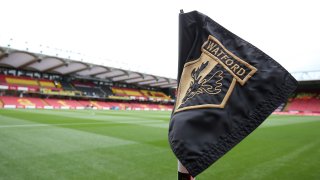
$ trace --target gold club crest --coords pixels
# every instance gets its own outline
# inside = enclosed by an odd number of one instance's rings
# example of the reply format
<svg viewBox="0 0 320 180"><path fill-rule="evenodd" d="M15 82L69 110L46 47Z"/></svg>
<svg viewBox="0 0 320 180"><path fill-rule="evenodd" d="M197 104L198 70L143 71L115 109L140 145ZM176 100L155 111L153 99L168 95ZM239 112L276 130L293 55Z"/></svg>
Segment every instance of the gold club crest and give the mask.
<svg viewBox="0 0 320 180"><path fill-rule="evenodd" d="M253 75L257 70L257 69L235 55L227 49L213 36L209 35L208 40L203 44L201 49L202 53L198 59L185 63L181 77L177 93L177 101L175 107L175 112L191 109L202 108L223 108L228 100L237 82L243 86Z"/></svg>

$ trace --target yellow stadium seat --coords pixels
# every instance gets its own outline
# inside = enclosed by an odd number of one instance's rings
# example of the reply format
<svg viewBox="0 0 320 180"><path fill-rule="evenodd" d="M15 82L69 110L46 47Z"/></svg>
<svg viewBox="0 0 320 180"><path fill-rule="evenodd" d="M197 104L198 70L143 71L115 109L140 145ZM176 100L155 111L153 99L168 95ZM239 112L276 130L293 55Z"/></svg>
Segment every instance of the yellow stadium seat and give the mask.
<svg viewBox="0 0 320 180"><path fill-rule="evenodd" d="M36 80L28 79L17 78L11 77L6 77L6 82L9 84L23 85L34 86L38 86L38 82Z"/></svg>
<svg viewBox="0 0 320 180"><path fill-rule="evenodd" d="M142 96L142 94L137 90L131 90L125 89L124 91L127 95L132 96Z"/></svg>
<svg viewBox="0 0 320 180"><path fill-rule="evenodd" d="M39 82L40 86L45 87L50 87L55 88L55 84L54 86L53 82L49 81L42 81L40 80Z"/></svg>

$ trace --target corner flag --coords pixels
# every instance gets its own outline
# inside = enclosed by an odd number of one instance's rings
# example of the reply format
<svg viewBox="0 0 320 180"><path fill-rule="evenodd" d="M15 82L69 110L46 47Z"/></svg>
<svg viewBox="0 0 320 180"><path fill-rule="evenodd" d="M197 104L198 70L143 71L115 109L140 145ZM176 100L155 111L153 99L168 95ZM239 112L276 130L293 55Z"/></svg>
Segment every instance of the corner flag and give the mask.
<svg viewBox="0 0 320 180"><path fill-rule="evenodd" d="M279 64L265 53L226 29L205 15L196 11L179 14L179 56L177 97L174 109L172 113L169 130L169 142L174 153L180 162L193 177L197 176L231 149L253 131L282 103L286 101L288 97L297 87L297 81Z"/></svg>

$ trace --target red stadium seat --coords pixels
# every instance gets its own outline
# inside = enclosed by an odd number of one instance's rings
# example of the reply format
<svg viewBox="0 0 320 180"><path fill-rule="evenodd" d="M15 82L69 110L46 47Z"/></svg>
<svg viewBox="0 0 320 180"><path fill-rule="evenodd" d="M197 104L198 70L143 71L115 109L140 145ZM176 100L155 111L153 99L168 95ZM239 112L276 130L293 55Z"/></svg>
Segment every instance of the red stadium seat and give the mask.
<svg viewBox="0 0 320 180"><path fill-rule="evenodd" d="M72 109L74 109L78 107L83 107L83 105L79 103L79 102L75 100L71 100L57 99L45 99L45 100L49 106L53 106L54 109L60 109L62 107L68 107Z"/></svg>
<svg viewBox="0 0 320 180"><path fill-rule="evenodd" d="M9 105L10 106L15 106L17 108L43 108L43 107L48 105L43 99L37 98L24 98L14 97L2 96L4 97L0 97L0 98L3 103L4 107Z"/></svg>
<svg viewBox="0 0 320 180"><path fill-rule="evenodd" d="M288 104L287 109L289 111L296 111L313 112L320 112L320 100L317 95L318 94L314 94L306 95L304 94L303 96L299 95L296 98L292 99L290 103Z"/></svg>

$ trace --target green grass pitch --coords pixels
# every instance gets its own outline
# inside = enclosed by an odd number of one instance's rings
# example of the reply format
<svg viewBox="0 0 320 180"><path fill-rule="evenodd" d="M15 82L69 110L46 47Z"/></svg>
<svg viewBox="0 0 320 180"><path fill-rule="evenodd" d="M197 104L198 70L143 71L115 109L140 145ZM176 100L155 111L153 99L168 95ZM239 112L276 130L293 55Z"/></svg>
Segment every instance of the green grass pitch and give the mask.
<svg viewBox="0 0 320 180"><path fill-rule="evenodd" d="M17 179L50 179L54 180L73 179L98 179L115 180L119 179L142 180L175 180L177 164L176 159L170 149L167 140L167 135L170 112L120 111L74 110L28 110L24 109L10 110L0 109L0 179L6 180ZM273 179L286 180L301 179L305 180L320 179L320 117L294 116L280 116L272 115L253 133L203 173L198 176L196 180L206 180L235 179L239 180L262 179L268 180Z"/></svg>

